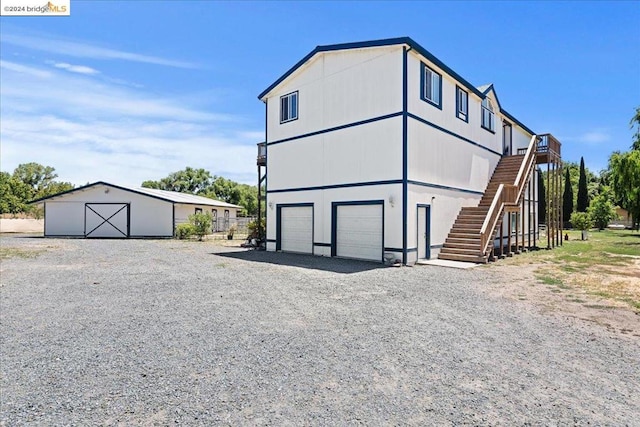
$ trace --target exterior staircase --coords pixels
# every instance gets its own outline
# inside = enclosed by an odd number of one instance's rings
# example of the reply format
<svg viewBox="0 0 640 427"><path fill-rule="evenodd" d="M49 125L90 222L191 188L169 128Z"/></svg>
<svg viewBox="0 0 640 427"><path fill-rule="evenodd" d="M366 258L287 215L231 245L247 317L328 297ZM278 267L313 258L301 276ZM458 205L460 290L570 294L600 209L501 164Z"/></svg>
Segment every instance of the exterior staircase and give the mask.
<svg viewBox="0 0 640 427"><path fill-rule="evenodd" d="M534 134L526 154L502 157L497 166L478 205L474 207L463 207L459 213L438 256L439 259L480 263L486 263L492 248L496 232L502 224L502 219L506 208L518 207L523 195L523 190L527 183L533 170L535 161L535 149L537 138Z"/></svg>

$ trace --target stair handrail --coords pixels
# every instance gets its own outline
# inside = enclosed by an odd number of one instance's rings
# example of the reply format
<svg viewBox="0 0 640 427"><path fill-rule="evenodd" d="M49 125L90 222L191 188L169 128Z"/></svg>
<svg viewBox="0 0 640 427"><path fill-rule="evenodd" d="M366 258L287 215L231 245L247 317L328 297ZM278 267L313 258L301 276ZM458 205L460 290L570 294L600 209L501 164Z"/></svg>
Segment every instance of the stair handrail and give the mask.
<svg viewBox="0 0 640 427"><path fill-rule="evenodd" d="M538 135L533 135L531 139L515 180L514 184L518 189L518 195L515 202L517 204L526 186L524 182L535 160L535 155L537 147Z"/></svg>
<svg viewBox="0 0 640 427"><path fill-rule="evenodd" d="M502 195L504 188L504 184L499 184L498 188L495 194L480 231L481 243L481 253L484 254L486 250L488 243L488 235L487 230L491 222L492 231L494 227L500 212L503 210L503 204ZM498 209L498 204L500 206Z"/></svg>
<svg viewBox="0 0 640 427"><path fill-rule="evenodd" d="M480 232L481 248L481 254L485 254L491 237L492 237L499 218L504 209L505 204L517 204L524 190L524 179L525 175L531 168L535 159L536 148L538 139L537 135L533 135L526 152L513 185L508 186L517 188L515 200L508 200L504 197L505 185L501 183L498 187L481 228Z"/></svg>

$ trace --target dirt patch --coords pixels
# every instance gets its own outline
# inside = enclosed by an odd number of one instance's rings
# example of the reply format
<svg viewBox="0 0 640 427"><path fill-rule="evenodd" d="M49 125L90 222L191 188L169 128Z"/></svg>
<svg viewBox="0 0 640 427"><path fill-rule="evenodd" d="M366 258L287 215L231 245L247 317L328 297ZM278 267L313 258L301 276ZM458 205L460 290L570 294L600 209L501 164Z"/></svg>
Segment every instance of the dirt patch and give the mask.
<svg viewBox="0 0 640 427"><path fill-rule="evenodd" d="M487 287L493 295L518 301L525 305L549 314L583 321L598 325L610 332L635 338L640 337L640 307L636 307L628 301L640 301L640 276L633 270L625 270L623 274L614 274L604 271L599 272L588 269L580 272L558 272L559 266L548 264L504 265L495 264L488 267L497 274L496 280ZM623 298L613 298L613 295L628 295L627 300ZM635 267L640 267L636 262Z"/></svg>

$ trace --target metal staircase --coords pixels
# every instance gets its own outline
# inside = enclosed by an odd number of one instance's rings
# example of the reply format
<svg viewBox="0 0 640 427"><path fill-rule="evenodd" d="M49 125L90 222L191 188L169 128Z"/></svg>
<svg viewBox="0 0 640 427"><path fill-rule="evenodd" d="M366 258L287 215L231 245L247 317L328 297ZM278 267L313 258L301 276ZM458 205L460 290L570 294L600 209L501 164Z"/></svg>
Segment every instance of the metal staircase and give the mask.
<svg viewBox="0 0 640 427"><path fill-rule="evenodd" d="M439 259L480 263L486 263L493 248L496 232L502 224L502 220L505 212L518 210L523 198L525 188L533 172L536 161L536 150L538 137L534 135L525 153L517 155L503 157L499 162L477 207L463 207L459 213L438 256Z"/></svg>

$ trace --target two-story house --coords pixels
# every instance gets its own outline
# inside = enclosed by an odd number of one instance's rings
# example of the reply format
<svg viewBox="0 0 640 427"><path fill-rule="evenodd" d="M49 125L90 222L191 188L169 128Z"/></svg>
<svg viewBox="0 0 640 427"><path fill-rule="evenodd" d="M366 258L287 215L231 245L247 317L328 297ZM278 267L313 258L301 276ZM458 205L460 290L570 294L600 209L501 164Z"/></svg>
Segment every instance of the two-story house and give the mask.
<svg viewBox="0 0 640 427"><path fill-rule="evenodd" d="M541 137L504 109L492 84L477 88L409 37L316 47L258 96L265 104L265 137L258 163L266 165L266 186L267 250L294 252L380 261L399 258L405 265L437 256L447 259L486 262L495 248L517 250L536 244L538 220L536 163L552 163L551 177L559 173L559 143L549 135ZM550 162L549 146L558 153L557 161Z"/></svg>

